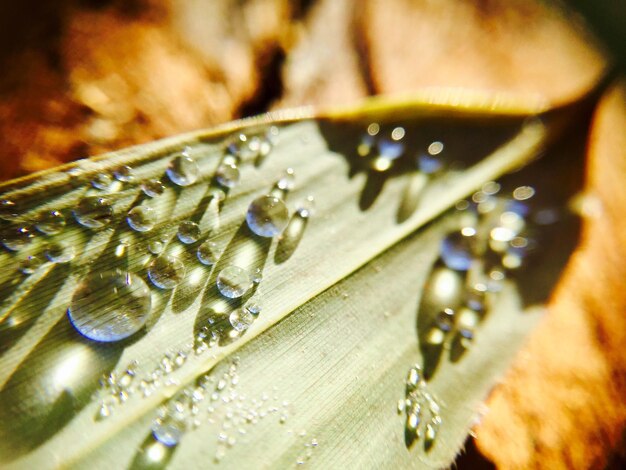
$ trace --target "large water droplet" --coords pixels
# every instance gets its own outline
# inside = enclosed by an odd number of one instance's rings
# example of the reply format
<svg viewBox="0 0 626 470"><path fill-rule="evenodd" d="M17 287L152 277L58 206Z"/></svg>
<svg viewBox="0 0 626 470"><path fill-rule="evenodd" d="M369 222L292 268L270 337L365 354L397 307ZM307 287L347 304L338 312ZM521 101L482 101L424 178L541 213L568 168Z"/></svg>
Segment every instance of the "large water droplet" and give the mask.
<svg viewBox="0 0 626 470"><path fill-rule="evenodd" d="M217 281L217 287L221 294L229 298L238 298L242 296L251 289L253 283L250 274L245 269L232 265L225 268L218 274Z"/></svg>
<svg viewBox="0 0 626 470"><path fill-rule="evenodd" d="M172 256L163 256L153 260L148 267L148 275L152 283L156 286L163 289L172 289L178 285L185 277L185 266L179 259Z"/></svg>
<svg viewBox="0 0 626 470"><path fill-rule="evenodd" d="M134 274L115 271L91 274L79 285L74 294L68 311L68 315L72 324L80 333L88 338L96 341L107 342L119 341L136 333L143 327L148 319L151 307L151 299L150 292L145 282Z"/></svg>
<svg viewBox="0 0 626 470"><path fill-rule="evenodd" d="M215 176L217 182L221 185L227 188L231 188L235 187L238 183L240 178L240 171L235 161L230 157L229 159L225 159L221 162L216 171Z"/></svg>
<svg viewBox="0 0 626 470"><path fill-rule="evenodd" d="M215 264L217 260L217 244L214 242L206 241L199 246L197 250L197 258L201 263L209 266Z"/></svg>
<svg viewBox="0 0 626 470"><path fill-rule="evenodd" d="M233 311L229 316L229 320L232 327L237 331L241 332L246 330L254 323L255 317L250 311L244 308L240 308Z"/></svg>
<svg viewBox="0 0 626 470"><path fill-rule="evenodd" d="M167 174L170 180L177 185L182 186L190 186L198 180L200 173L198 166L194 159L184 151L173 159L170 163L166 171Z"/></svg>
<svg viewBox="0 0 626 470"><path fill-rule="evenodd" d="M459 232L455 232L447 236L442 242L440 249L440 254L441 258L448 268L460 271L467 271L471 266L473 259L471 244L474 237L466 236Z"/></svg>
<svg viewBox="0 0 626 470"><path fill-rule="evenodd" d="M53 235L59 233L63 230L66 225L66 220L62 213L56 210L52 210L44 213L40 215L37 222L35 226L37 230L44 234L49 235Z"/></svg>
<svg viewBox="0 0 626 470"><path fill-rule="evenodd" d="M128 225L134 230L141 232L149 231L153 229L157 221L157 213L152 207L146 206L136 206L129 211L127 217Z"/></svg>
<svg viewBox="0 0 626 470"><path fill-rule="evenodd" d="M52 262L60 264L67 263L71 261L75 257L76 253L75 247L71 245L67 245L62 243L53 243L48 245L45 251L45 256Z"/></svg>
<svg viewBox="0 0 626 470"><path fill-rule="evenodd" d="M177 236L180 241L185 244L192 244L198 241L201 236L201 230L197 223L190 221L185 221L180 224L178 229Z"/></svg>
<svg viewBox="0 0 626 470"><path fill-rule="evenodd" d="M263 237L273 237L281 233L288 223L289 219L289 215L288 210L284 201L276 197L267 195L259 197L252 202L249 207L246 216L246 220L249 228L256 234Z"/></svg>
<svg viewBox="0 0 626 470"><path fill-rule="evenodd" d="M27 227L21 226L23 227L11 227L2 232L2 244L8 249L12 251L17 251L22 249L31 243L33 236L32 231Z"/></svg>
<svg viewBox="0 0 626 470"><path fill-rule="evenodd" d="M165 190L165 187L161 181L157 179L153 179L145 182L141 186L143 193L152 198L157 197L163 194Z"/></svg>
<svg viewBox="0 0 626 470"><path fill-rule="evenodd" d="M106 198L95 196L82 199L75 210L73 210L73 214L77 222L82 225L89 228L101 228L109 224L113 218L114 212L110 201Z"/></svg>

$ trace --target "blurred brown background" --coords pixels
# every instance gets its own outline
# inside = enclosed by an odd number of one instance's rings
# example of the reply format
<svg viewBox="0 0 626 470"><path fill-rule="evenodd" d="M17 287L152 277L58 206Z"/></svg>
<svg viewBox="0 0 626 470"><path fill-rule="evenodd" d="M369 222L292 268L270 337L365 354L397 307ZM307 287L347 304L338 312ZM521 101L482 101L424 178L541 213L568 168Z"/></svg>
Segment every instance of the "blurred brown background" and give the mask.
<svg viewBox="0 0 626 470"><path fill-rule="evenodd" d="M8 179L79 158L273 109L303 105L350 104L368 95L405 92L426 87L463 87L483 90L540 93L557 105L583 93L599 75L607 60L578 15L544 0L66 0L49 1L0 1L0 179ZM597 202L587 221L583 246L572 260L547 316L506 378L489 399L490 412L478 429L476 444L483 457L503 468L618 468L623 462L626 415L626 302L623 285L626 272L626 219L621 215L626 204L626 112L624 88L615 86L603 97L594 120L589 146L588 185ZM608 3L613 23L626 16L624 2Z"/></svg>

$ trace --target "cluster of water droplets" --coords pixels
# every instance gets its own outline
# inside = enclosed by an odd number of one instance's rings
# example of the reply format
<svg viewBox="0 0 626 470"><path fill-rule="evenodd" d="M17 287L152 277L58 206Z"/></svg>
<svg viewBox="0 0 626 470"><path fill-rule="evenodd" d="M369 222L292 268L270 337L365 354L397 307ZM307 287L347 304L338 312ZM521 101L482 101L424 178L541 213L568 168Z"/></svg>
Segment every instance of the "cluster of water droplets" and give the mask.
<svg viewBox="0 0 626 470"><path fill-rule="evenodd" d="M409 447L416 441L423 440L424 450L428 451L435 443L442 421L440 414L440 407L439 402L429 390L428 385L423 376L421 367L416 364L409 370L406 381L406 385L405 398L399 401L397 409L399 414L404 414L406 419L405 426L405 439Z"/></svg>
<svg viewBox="0 0 626 470"><path fill-rule="evenodd" d="M270 420L279 425L284 425L291 413L291 403L279 398L277 387L273 387L272 393L264 392L254 397L247 396L239 391L239 359L235 358L223 372L211 371L201 376L161 406L152 424L152 434L157 441L169 447L177 446L186 434L202 426L211 426L215 431L216 448L213 461L218 464L231 449L240 442L245 445L247 435L253 426ZM309 446L316 447L318 442L314 438Z"/></svg>
<svg viewBox="0 0 626 470"><path fill-rule="evenodd" d="M419 144L416 152L410 149L414 147L406 142L408 136L404 127L399 126L388 128L388 126L382 127L377 123L371 123L361 138L356 150L358 155L370 170L380 173L388 172L397 166L402 160L406 160L408 165L413 167L421 173L428 176L439 173L448 163L445 159L445 146L440 140L434 140L425 145Z"/></svg>

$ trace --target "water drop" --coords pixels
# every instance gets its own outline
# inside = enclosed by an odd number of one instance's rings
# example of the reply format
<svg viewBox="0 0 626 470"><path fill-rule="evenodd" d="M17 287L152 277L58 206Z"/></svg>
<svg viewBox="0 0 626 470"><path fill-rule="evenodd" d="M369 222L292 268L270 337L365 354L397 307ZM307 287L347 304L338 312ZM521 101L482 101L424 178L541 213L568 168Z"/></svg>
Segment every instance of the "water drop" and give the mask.
<svg viewBox="0 0 626 470"><path fill-rule="evenodd" d="M218 275L216 283L218 289L223 296L230 298L238 298L242 296L252 288L253 283L249 274L245 269L232 265L223 269Z"/></svg>
<svg viewBox="0 0 626 470"><path fill-rule="evenodd" d="M235 330L240 332L247 330L251 326L255 319L254 315L246 309L235 309L229 316L229 320L231 325Z"/></svg>
<svg viewBox="0 0 626 470"><path fill-rule="evenodd" d="M165 190L165 187L161 181L157 179L153 179L143 183L141 187L142 191L149 197L154 198L159 196L163 194Z"/></svg>
<svg viewBox="0 0 626 470"><path fill-rule="evenodd" d="M392 130L391 135L392 140L397 141L398 141L404 138L406 133L405 129L402 127L397 127Z"/></svg>
<svg viewBox="0 0 626 470"><path fill-rule="evenodd" d="M59 233L63 230L66 225L66 220L62 213L56 210L52 210L44 213L39 216L38 220L35 225L35 228L42 233L48 235L53 235Z"/></svg>
<svg viewBox="0 0 626 470"><path fill-rule="evenodd" d="M454 324L454 319L455 313L451 308L447 308L442 311L438 313L436 320L436 324L439 329L445 332L449 332L453 328Z"/></svg>
<svg viewBox="0 0 626 470"><path fill-rule="evenodd" d="M297 215L303 219L307 219L314 215L315 209L315 201L313 196L309 195L303 202L301 202L296 210Z"/></svg>
<svg viewBox="0 0 626 470"><path fill-rule="evenodd" d="M218 183L224 187L229 188L233 188L238 184L240 177L240 172L238 167L235 161L231 158L232 159L226 159L220 163L217 169L215 174L215 178Z"/></svg>
<svg viewBox="0 0 626 470"><path fill-rule="evenodd" d="M246 310L252 314L252 315L257 316L261 313L261 309L260 305L254 302L249 302L245 307Z"/></svg>
<svg viewBox="0 0 626 470"><path fill-rule="evenodd" d="M36 256L32 255L25 258L19 265L18 269L24 274L29 275L34 273L43 263L41 259Z"/></svg>
<svg viewBox="0 0 626 470"><path fill-rule="evenodd" d="M432 419L426 425L424 437L425 441L425 445L427 448L431 447L434 442L436 438L442 421L440 417L437 415L432 417Z"/></svg>
<svg viewBox="0 0 626 470"><path fill-rule="evenodd" d="M146 232L153 229L157 221L157 215L156 210L148 206L136 206L129 211L127 215L127 223L133 230L141 232Z"/></svg>
<svg viewBox="0 0 626 470"><path fill-rule="evenodd" d="M163 289L172 289L178 285L185 277L185 266L180 260L172 256L163 256L153 260L148 266L148 274L149 278L154 285Z"/></svg>
<svg viewBox="0 0 626 470"><path fill-rule="evenodd" d="M249 207L246 216L246 220L249 228L257 235L270 238L280 234L286 226L289 220L289 214L285 202L281 199L270 195L259 197L252 202Z"/></svg>
<svg viewBox="0 0 626 470"><path fill-rule="evenodd" d="M251 277L253 283L255 284L259 284L262 280L263 278L262 271L260 268L256 268L252 274Z"/></svg>
<svg viewBox="0 0 626 470"><path fill-rule="evenodd" d="M114 214L113 208L110 202L107 198L94 196L92 197L88 197L80 201L76 209L73 210L74 217L78 223L86 227L94 229L103 227L111 222Z"/></svg>
<svg viewBox="0 0 626 470"><path fill-rule="evenodd" d="M295 174L293 168L288 168L280 178L276 184L279 189L285 191L289 191L293 189L295 185Z"/></svg>
<svg viewBox="0 0 626 470"><path fill-rule="evenodd" d="M535 192L534 188L533 188L529 186L520 186L513 191L513 196L516 200L521 201L529 199L534 196Z"/></svg>
<svg viewBox="0 0 626 470"><path fill-rule="evenodd" d="M33 236L32 230L27 227L22 226L16 228L12 227L5 230L2 235L2 244L8 249L12 251L18 251L22 249L31 243Z"/></svg>
<svg viewBox="0 0 626 470"><path fill-rule="evenodd" d="M186 424L184 418L177 414L174 416L167 416L155 420L152 426L153 437L163 444L170 447L175 446L179 443L186 430Z"/></svg>
<svg viewBox="0 0 626 470"><path fill-rule="evenodd" d="M218 203L222 203L226 198L226 194L223 190L219 189L214 189L210 192L212 199L213 199L217 201Z"/></svg>
<svg viewBox="0 0 626 470"><path fill-rule="evenodd" d="M61 243L52 243L47 246L45 251L45 255L51 262L60 264L67 263L74 259L76 255L76 251L74 246Z"/></svg>
<svg viewBox="0 0 626 470"><path fill-rule="evenodd" d="M185 221L180 224L178 229L177 236L180 241L185 244L192 244L198 241L201 236L201 232L200 228L197 223L190 221Z"/></svg>
<svg viewBox="0 0 626 470"><path fill-rule="evenodd" d="M155 255L158 255L162 253L164 248L164 243L158 240L153 240L149 242L148 247L149 252Z"/></svg>
<svg viewBox="0 0 626 470"><path fill-rule="evenodd" d="M442 241L440 249L440 256L445 265L451 269L459 271L467 271L471 266L473 259L471 245L473 238L465 236L459 232L456 232L449 235Z"/></svg>
<svg viewBox="0 0 626 470"><path fill-rule="evenodd" d="M114 170L114 175L117 180L123 182L131 182L134 178L132 167L124 165Z"/></svg>
<svg viewBox="0 0 626 470"><path fill-rule="evenodd" d="M170 163L166 171L166 173L171 181L175 184L181 186L190 186L198 180L200 173L198 166L194 159L188 155L187 151L184 151L174 158Z"/></svg>
<svg viewBox="0 0 626 470"><path fill-rule="evenodd" d="M151 307L151 296L147 285L142 279L132 273L121 273L117 271L91 274L78 286L72 298L68 313L69 318L73 326L84 336L95 341L109 342L122 340L136 333L144 326L148 319Z"/></svg>
<svg viewBox="0 0 626 470"><path fill-rule="evenodd" d="M380 130L380 125L377 123L370 123L367 128L367 132L370 136L374 136L378 134Z"/></svg>
<svg viewBox="0 0 626 470"><path fill-rule="evenodd" d="M409 371L406 382L409 389L413 389L417 387L417 386L421 381L422 379L420 367L416 365L416 366L412 367Z"/></svg>
<svg viewBox="0 0 626 470"><path fill-rule="evenodd" d="M7 199L0 199L0 218L7 220L15 219L19 214L18 213L17 206L14 201Z"/></svg>
<svg viewBox="0 0 626 470"><path fill-rule="evenodd" d="M217 260L218 256L217 244L215 242L207 241L199 246L197 250L197 257L200 262L205 265L209 266L215 264Z"/></svg>
<svg viewBox="0 0 626 470"><path fill-rule="evenodd" d="M108 173L98 173L91 182L91 183L94 188L106 191L110 190L113 184L113 180Z"/></svg>

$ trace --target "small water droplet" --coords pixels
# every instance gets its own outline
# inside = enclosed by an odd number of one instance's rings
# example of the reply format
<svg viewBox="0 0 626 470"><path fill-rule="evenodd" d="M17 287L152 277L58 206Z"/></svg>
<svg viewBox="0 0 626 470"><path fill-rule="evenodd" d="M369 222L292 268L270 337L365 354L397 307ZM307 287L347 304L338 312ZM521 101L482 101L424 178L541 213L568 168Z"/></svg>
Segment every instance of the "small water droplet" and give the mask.
<svg viewBox="0 0 626 470"><path fill-rule="evenodd" d="M439 329L445 332L449 332L453 327L454 325L455 311L449 308L447 308L442 311L438 313L436 320L436 324Z"/></svg>
<svg viewBox="0 0 626 470"><path fill-rule="evenodd" d="M246 309L235 309L229 316L229 320L231 325L235 330L240 332L246 330L254 323L255 317L251 312Z"/></svg>
<svg viewBox="0 0 626 470"><path fill-rule="evenodd" d="M368 125L367 132L370 136L374 136L378 134L380 130L380 127L378 123L372 123Z"/></svg>
<svg viewBox="0 0 626 470"><path fill-rule="evenodd" d="M153 260L148 266L148 276L152 283L157 287L164 289L172 289L178 285L185 277L185 266L179 259L172 256L162 256Z"/></svg>
<svg viewBox="0 0 626 470"><path fill-rule="evenodd" d="M110 223L114 214L113 208L110 201L106 198L95 196L91 197L88 197L80 201L77 207L73 211L74 217L79 224L92 229L101 228Z"/></svg>
<svg viewBox="0 0 626 470"><path fill-rule="evenodd" d="M188 150L185 150L175 157L170 163L166 171L166 173L171 181L178 186L190 186L198 180L200 173L198 165L192 157L188 154Z"/></svg>
<svg viewBox="0 0 626 470"><path fill-rule="evenodd" d="M32 255L25 258L19 265L18 269L24 274L28 275L32 274L42 265L43 261L37 256Z"/></svg>
<svg viewBox="0 0 626 470"><path fill-rule="evenodd" d="M283 200L273 196L260 196L252 202L249 207L246 216L246 220L249 228L257 235L270 238L280 234L288 224L289 216L288 210Z"/></svg>
<svg viewBox="0 0 626 470"><path fill-rule="evenodd" d="M220 164L217 169L215 174L215 178L218 183L224 187L229 188L234 188L238 184L240 177L240 172L235 160L231 157L229 158L225 158Z"/></svg>
<svg viewBox="0 0 626 470"><path fill-rule="evenodd" d="M136 206L129 211L127 215L127 223L133 230L141 232L146 232L153 229L157 221L157 215L156 210L148 206L143 205L141 206Z"/></svg>
<svg viewBox="0 0 626 470"><path fill-rule="evenodd" d="M424 436L425 442L425 447L430 448L434 443L437 437L440 425L442 421L440 417L436 415L432 417L432 419L427 423Z"/></svg>
<svg viewBox="0 0 626 470"><path fill-rule="evenodd" d="M6 220L10 220L15 218L19 215L17 206L15 202L9 199L0 199L0 218Z"/></svg>
<svg viewBox="0 0 626 470"><path fill-rule="evenodd" d="M404 138L406 133L404 128L402 127L397 127L392 130L391 135L392 140L397 141L398 141Z"/></svg>
<svg viewBox="0 0 626 470"><path fill-rule="evenodd" d="M73 245L69 245L62 243L52 243L47 246L45 250L45 255L51 262L60 264L67 263L74 259L76 255L76 250Z"/></svg>
<svg viewBox="0 0 626 470"><path fill-rule="evenodd" d="M253 283L249 273L245 269L232 265L223 269L218 275L216 284L218 289L223 296L230 298L238 298L246 294L252 287Z"/></svg>
<svg viewBox="0 0 626 470"><path fill-rule="evenodd" d="M295 185L295 174L293 168L288 168L281 176L276 185L279 189L285 191L289 191L293 189Z"/></svg>
<svg viewBox="0 0 626 470"><path fill-rule="evenodd" d="M251 279L252 277L252 282L255 284L259 284L262 280L263 278L262 271L260 268L256 268L252 274Z"/></svg>
<svg viewBox="0 0 626 470"><path fill-rule="evenodd" d="M440 255L443 262L451 269L459 271L467 271L471 266L473 260L473 256L471 248L473 237L464 236L461 232L456 232L451 234L450 234L442 241L440 249Z"/></svg>
<svg viewBox="0 0 626 470"><path fill-rule="evenodd" d="M110 271L108 272L91 274L79 285L73 295L68 311L69 318L73 326L84 336L95 341L107 342L118 341L133 335L143 327L148 319L151 307L151 297L150 292L145 282L135 274Z"/></svg>
<svg viewBox="0 0 626 470"><path fill-rule="evenodd" d="M200 262L205 265L210 266L216 263L218 257L217 252L218 254L217 244L214 242L206 241L199 246L197 250L197 257Z"/></svg>
<svg viewBox="0 0 626 470"><path fill-rule="evenodd" d="M192 244L198 241L201 236L201 230L197 223L190 221L185 221L180 224L178 229L177 236L180 241L185 244Z"/></svg>
<svg viewBox="0 0 626 470"><path fill-rule="evenodd" d="M164 243L158 240L153 240L149 242L148 247L149 252L155 255L158 255L162 253L164 248Z"/></svg>
<svg viewBox="0 0 626 470"><path fill-rule="evenodd" d="M182 416L176 415L172 416L168 415L164 417L155 420L152 426L153 437L163 444L169 447L176 446L180 441L186 431L186 423Z"/></svg>
<svg viewBox="0 0 626 470"><path fill-rule="evenodd" d="M295 212L303 219L307 219L313 216L315 211L315 201L313 196L309 195L303 202L301 202Z"/></svg>
<svg viewBox="0 0 626 470"><path fill-rule="evenodd" d="M535 193L535 189L530 186L521 186L516 188L513 192L513 196L516 200L521 201L527 200L533 197Z"/></svg>
<svg viewBox="0 0 626 470"><path fill-rule="evenodd" d="M56 210L52 210L44 213L40 215L36 223L35 228L42 233L48 235L53 235L61 232L65 228L66 224L66 220L62 213Z"/></svg>
<svg viewBox="0 0 626 470"><path fill-rule="evenodd" d="M143 192L149 197L154 198L159 196L163 194L165 190L165 187L161 181L157 179L153 179L143 183L141 187Z"/></svg>
<svg viewBox="0 0 626 470"><path fill-rule="evenodd" d="M2 244L8 249L12 251L18 251L30 244L34 235L33 234L30 228L22 226L20 227L11 227L3 231L2 236Z"/></svg>
<svg viewBox="0 0 626 470"><path fill-rule="evenodd" d="M111 176L107 173L98 173L91 182L91 183L94 188L106 191L110 190L113 184L113 180Z"/></svg>
<svg viewBox="0 0 626 470"><path fill-rule="evenodd" d="M261 313L261 309L260 305L254 302L249 302L245 307L245 309L251 313L252 315L257 316Z"/></svg>
<svg viewBox="0 0 626 470"><path fill-rule="evenodd" d="M117 180L123 182L129 182L133 181L134 177L132 167L125 165L121 166L114 170L114 175Z"/></svg>

